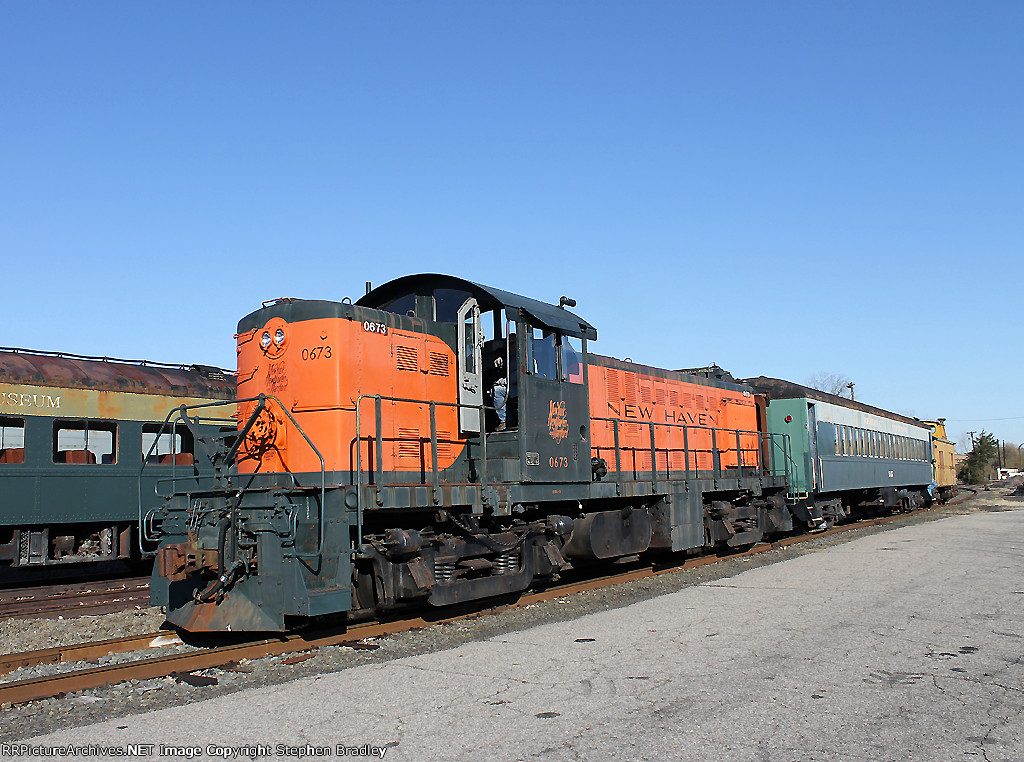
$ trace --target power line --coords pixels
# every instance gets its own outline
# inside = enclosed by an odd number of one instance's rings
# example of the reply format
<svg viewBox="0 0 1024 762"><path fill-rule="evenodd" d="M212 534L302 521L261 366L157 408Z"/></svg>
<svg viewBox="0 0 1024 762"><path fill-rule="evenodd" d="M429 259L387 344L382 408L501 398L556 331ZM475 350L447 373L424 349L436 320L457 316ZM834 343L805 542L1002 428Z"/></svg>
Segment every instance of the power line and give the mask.
<svg viewBox="0 0 1024 762"><path fill-rule="evenodd" d="M999 418L977 419L945 419L949 422L978 422L999 421L1020 420L1024 420L1024 416L1016 416L1018 417Z"/></svg>

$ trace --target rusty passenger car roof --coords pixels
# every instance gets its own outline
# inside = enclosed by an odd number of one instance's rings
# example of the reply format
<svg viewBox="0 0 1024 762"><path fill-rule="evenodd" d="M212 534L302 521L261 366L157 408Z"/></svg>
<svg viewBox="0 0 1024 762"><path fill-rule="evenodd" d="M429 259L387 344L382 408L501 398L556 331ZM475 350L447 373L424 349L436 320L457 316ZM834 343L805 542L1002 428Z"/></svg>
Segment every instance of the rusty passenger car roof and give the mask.
<svg viewBox="0 0 1024 762"><path fill-rule="evenodd" d="M919 419L909 417L815 389L780 379L763 376L745 379L740 382L754 387L758 391L767 394L769 400L774 399L790 399L805 398L830 403L862 412L876 415L927 429L928 425Z"/></svg>
<svg viewBox="0 0 1024 762"><path fill-rule="evenodd" d="M210 366L192 365L179 365L59 353L0 347L0 383L71 389L84 389L197 398L232 399L235 394L235 377L232 372Z"/></svg>

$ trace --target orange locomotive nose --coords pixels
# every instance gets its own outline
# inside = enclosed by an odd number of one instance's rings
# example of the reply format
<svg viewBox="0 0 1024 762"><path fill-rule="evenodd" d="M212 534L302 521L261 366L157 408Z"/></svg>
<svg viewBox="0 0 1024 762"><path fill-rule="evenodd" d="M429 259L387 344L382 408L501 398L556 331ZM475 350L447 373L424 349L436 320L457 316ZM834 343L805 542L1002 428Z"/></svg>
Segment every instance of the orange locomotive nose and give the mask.
<svg viewBox="0 0 1024 762"><path fill-rule="evenodd" d="M297 309L289 320L276 315L250 331L238 335L239 399L252 399L266 394L268 407L252 425L243 444L244 459L239 463L239 471L318 473L322 467L329 472L357 471L360 449L362 463L381 467L384 471L418 473L430 464L431 423L429 405L394 401L402 399L438 401L434 414L439 469L450 467L464 446L458 436L456 401L455 353L441 338L372 321L330 315L330 308L308 315ZM381 422L384 445L379 453L371 444L376 435L375 396L388 397ZM251 414L255 403L248 403L239 419L242 426Z"/></svg>

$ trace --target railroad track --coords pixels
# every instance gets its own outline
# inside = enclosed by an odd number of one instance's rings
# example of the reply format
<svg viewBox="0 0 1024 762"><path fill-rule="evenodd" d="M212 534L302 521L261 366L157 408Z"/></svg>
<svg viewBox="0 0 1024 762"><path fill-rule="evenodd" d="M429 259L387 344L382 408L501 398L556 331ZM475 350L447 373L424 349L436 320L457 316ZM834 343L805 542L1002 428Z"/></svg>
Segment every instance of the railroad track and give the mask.
<svg viewBox="0 0 1024 762"><path fill-rule="evenodd" d="M104 614L141 606L149 606L148 576L68 584L15 588L0 590L0 619L25 618L46 618Z"/></svg>
<svg viewBox="0 0 1024 762"><path fill-rule="evenodd" d="M724 557L709 555L670 565L648 565L612 575L555 586L536 592L494 600L485 608L467 606L459 613L435 616L410 617L388 622L367 622L329 630L295 634L216 647L194 652L151 657L128 662L82 669L52 676L0 684L0 703L20 703L132 680L150 679L229 665L240 660L307 651L329 646L346 645L359 647L360 641L480 616L512 607L519 607L685 569L714 564ZM0 657L0 675L18 668L50 663L89 661L111 654L170 646L181 642L177 635L168 631ZM788 538L772 543L761 543L743 552L728 554L727 559L741 558L803 542L809 539L887 523L901 517L896 515L835 527L824 532Z"/></svg>
<svg viewBox="0 0 1024 762"><path fill-rule="evenodd" d="M436 615L413 616L392 621L374 621L242 642L183 653L150 656L122 663L88 667L50 676L0 683L0 703L22 703L105 686L127 681L186 675L201 670L235 665L239 661L314 650L323 647L344 645L366 649L365 640L481 616L514 607L522 607L579 593L716 563L721 560L743 558L821 537L892 522L906 515L897 514L838 526L822 532L791 537L770 543L760 543L742 552L703 556L671 564L646 564L625 571L596 578L555 585L539 591L489 600L485 608L469 605L435 610ZM142 635L4 656L0 656L0 676L19 668L51 663L92 661L109 654L127 653L145 649L153 650L181 643L180 637L169 630ZM949 503L964 502L971 495Z"/></svg>

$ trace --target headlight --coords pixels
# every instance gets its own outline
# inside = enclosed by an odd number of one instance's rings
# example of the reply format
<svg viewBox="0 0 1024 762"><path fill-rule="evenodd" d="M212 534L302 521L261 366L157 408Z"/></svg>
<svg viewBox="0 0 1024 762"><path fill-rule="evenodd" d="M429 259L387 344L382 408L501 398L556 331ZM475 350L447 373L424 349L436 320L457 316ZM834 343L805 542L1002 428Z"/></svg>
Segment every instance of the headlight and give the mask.
<svg viewBox="0 0 1024 762"><path fill-rule="evenodd" d="M271 336L269 332L265 331L262 336L260 342L263 349L266 350L271 346L272 340Z"/></svg>
<svg viewBox="0 0 1024 762"><path fill-rule="evenodd" d="M279 347L283 344L285 337L285 331L281 328L277 328L274 335L274 343Z"/></svg>

